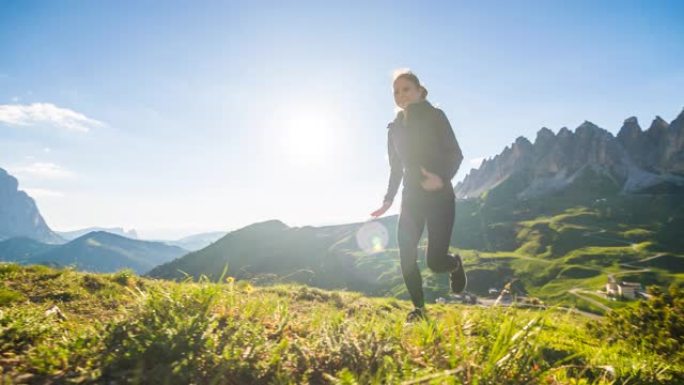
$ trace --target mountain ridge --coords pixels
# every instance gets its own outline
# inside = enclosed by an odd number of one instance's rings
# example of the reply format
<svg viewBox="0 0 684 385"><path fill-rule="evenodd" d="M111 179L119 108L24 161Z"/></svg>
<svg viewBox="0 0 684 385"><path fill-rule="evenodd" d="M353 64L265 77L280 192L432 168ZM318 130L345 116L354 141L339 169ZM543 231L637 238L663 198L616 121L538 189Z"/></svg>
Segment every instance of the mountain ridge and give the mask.
<svg viewBox="0 0 684 385"><path fill-rule="evenodd" d="M26 264L47 264L53 266L65 266L72 265L80 270L95 272L112 272L123 269L129 268L141 274L158 265L185 254L187 250L160 242L133 239L104 231L92 231L64 244L58 245L45 244L29 237L14 237L0 242L0 260L16 262Z"/></svg>
<svg viewBox="0 0 684 385"><path fill-rule="evenodd" d="M647 130L642 130L636 117L632 116L625 120L617 135L586 120L573 131L563 126L557 134L545 126L538 130L533 143L523 136L518 136L515 141L493 157L483 160L478 168L473 168L454 188L456 198L465 199L480 196L516 173L529 173L528 178L520 184L529 186L515 193L518 199L535 198L559 191L570 185L587 167L616 181L622 194L639 193L660 185L674 191L684 190L684 109L670 124L657 115Z"/></svg>

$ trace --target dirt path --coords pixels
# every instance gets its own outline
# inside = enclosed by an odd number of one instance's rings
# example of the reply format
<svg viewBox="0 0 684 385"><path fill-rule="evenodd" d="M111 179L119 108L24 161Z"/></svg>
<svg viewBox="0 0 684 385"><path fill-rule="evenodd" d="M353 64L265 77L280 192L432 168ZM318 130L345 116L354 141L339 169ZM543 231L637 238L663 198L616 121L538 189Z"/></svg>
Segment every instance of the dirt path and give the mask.
<svg viewBox="0 0 684 385"><path fill-rule="evenodd" d="M607 312L609 312L613 310L611 308L596 300L590 297L580 294L583 290L579 288L573 288L568 291L568 292L586 301L591 303Z"/></svg>

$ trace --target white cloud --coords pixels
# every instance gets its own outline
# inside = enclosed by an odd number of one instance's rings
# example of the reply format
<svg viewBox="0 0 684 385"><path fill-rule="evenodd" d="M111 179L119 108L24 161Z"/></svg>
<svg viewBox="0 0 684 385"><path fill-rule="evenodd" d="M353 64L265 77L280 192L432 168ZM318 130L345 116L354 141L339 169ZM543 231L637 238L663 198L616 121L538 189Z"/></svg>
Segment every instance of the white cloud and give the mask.
<svg viewBox="0 0 684 385"><path fill-rule="evenodd" d="M61 197L65 195L62 192L54 190L38 188L22 188L21 190L25 191L27 194L33 198L41 198L46 197L44 198Z"/></svg>
<svg viewBox="0 0 684 385"><path fill-rule="evenodd" d="M54 163L46 162L35 162L29 165L8 167L9 172L20 179L24 177L31 177L39 179L59 179L68 178L76 175L71 171L66 169Z"/></svg>
<svg viewBox="0 0 684 385"><path fill-rule="evenodd" d="M17 126L27 126L39 124L48 124L71 131L88 132L91 128L102 127L104 123L87 117L81 113L65 108L58 107L50 103L34 103L29 105L15 104L10 104L0 105L0 123Z"/></svg>

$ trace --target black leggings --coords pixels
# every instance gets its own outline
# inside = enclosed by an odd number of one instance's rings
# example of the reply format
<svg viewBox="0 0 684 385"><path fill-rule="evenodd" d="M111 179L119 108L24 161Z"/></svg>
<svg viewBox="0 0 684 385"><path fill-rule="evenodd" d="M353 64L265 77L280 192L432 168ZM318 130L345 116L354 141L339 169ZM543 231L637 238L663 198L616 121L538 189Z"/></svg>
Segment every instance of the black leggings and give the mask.
<svg viewBox="0 0 684 385"><path fill-rule="evenodd" d="M454 220L455 210L455 198L453 190L450 186L441 190L431 192L423 190L414 191L408 190L402 192L402 200L397 229L400 259L402 274L413 304L417 307L424 307L424 301L421 274L417 264L418 252L418 244L427 222L428 240L426 255L427 266L434 272L445 272L453 270L457 265L456 258L448 253Z"/></svg>

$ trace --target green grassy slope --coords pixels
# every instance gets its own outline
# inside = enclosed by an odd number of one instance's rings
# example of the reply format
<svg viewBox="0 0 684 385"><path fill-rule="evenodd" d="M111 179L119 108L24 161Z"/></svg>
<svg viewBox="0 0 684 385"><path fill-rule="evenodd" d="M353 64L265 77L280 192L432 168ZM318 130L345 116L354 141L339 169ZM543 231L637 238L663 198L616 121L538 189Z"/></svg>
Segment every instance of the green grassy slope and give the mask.
<svg viewBox="0 0 684 385"><path fill-rule="evenodd" d="M90 274L38 266L23 267L15 264L0 264L0 383L104 383L159 384L485 384L614 384L674 384L684 380L683 358L658 354L651 349L619 340L607 344L592 331L599 321L553 309L543 311L435 304L428 305L430 320L406 325L403 321L410 303L392 298L369 298L355 292L321 290L297 284L258 286L230 277L217 284L201 278L198 282L176 282L141 278L128 271L106 274Z"/></svg>
<svg viewBox="0 0 684 385"><path fill-rule="evenodd" d="M653 284L663 286L682 281L684 266L684 241L675 229L684 227L684 200L682 196L664 195L610 195L600 198L598 193L591 191L586 193L565 193L539 200L520 201L499 197L493 202L491 196L463 202L457 208L457 219L454 244L461 246L455 250L465 256L469 272L477 274L483 278L475 291L482 294L485 284L500 287L502 281L518 278L530 294L552 303L575 304L589 311L604 312L568 291L574 288L594 292L603 288L610 275L618 279L638 281L645 286ZM624 303L602 300L609 307L622 307ZM470 233L480 233L479 239L472 237ZM458 229L469 229L465 234L460 234Z"/></svg>

